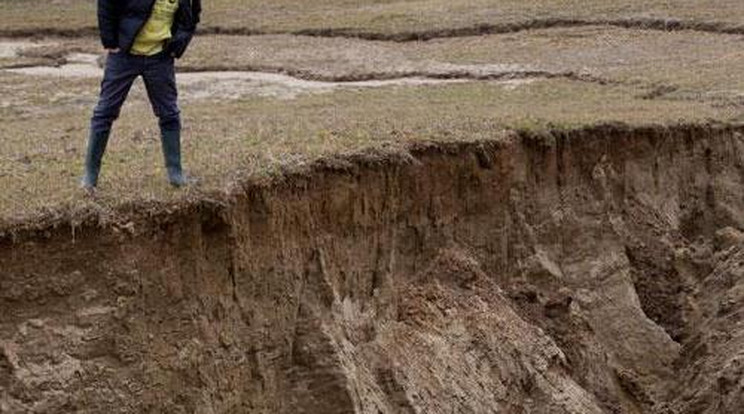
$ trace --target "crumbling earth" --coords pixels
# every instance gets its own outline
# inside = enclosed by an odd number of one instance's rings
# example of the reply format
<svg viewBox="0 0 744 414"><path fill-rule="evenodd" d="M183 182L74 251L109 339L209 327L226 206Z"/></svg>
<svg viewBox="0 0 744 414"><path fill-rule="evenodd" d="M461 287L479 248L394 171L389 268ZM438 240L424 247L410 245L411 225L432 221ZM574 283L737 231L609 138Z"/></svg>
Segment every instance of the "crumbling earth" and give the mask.
<svg viewBox="0 0 744 414"><path fill-rule="evenodd" d="M177 70L185 118L184 150L189 170L203 179L200 186L176 193L162 184L157 137L141 85L136 86L114 134L98 198L82 198L76 188L89 114L96 97L103 59L95 34L94 3L87 0L34 1L4 0L0 37L0 413L392 414L509 413L740 413L744 404L744 88L741 77L744 8L740 0L698 1L383 1L213 0L205 11L202 30Z"/></svg>
<svg viewBox="0 0 744 414"><path fill-rule="evenodd" d="M542 135L514 134L504 141L413 146L408 154L370 153L346 159L330 159L271 184L246 185L225 201L200 203L101 230L92 222L9 236L2 240L0 399L1 412L368 413L532 412L541 413L736 413L744 403L743 233L744 129L719 126L646 129L611 126Z"/></svg>

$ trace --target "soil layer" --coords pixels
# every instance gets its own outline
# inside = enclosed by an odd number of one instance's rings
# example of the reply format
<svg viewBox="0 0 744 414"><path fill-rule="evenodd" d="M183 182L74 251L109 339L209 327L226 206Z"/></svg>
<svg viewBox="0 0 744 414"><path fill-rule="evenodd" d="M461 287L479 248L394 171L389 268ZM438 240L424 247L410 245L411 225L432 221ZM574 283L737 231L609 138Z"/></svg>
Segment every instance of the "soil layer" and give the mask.
<svg viewBox="0 0 744 414"><path fill-rule="evenodd" d="M443 144L414 144L407 154L370 153L326 160L267 184L244 184L224 199L203 201L145 218L137 215L105 228L89 222L0 237L0 396L0 412L155 413L737 413L744 402L744 127L687 125L670 128L634 128L606 126L541 134L514 134L506 140Z"/></svg>

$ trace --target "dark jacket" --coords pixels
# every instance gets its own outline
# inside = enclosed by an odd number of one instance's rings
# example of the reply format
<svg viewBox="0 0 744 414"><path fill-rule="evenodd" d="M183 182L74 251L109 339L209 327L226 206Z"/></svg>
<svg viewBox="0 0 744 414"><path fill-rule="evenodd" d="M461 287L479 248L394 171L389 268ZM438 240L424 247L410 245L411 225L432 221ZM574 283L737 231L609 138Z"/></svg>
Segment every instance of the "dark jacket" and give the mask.
<svg viewBox="0 0 744 414"><path fill-rule="evenodd" d="M98 21L101 40L104 47L110 49L118 48L126 52L130 51L137 35L150 17L155 0L98 0ZM201 6L201 0L174 0L179 2L179 7L174 18L174 23L171 31L172 37L165 47L166 52L180 58L184 53L194 35L197 26L200 20Z"/></svg>

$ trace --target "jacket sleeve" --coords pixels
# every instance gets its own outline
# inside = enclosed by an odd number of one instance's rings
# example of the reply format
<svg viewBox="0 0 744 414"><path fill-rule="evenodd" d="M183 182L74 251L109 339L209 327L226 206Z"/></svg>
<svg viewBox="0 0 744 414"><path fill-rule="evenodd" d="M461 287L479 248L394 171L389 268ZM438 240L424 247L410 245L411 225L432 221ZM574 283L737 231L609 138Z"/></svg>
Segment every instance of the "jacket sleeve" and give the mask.
<svg viewBox="0 0 744 414"><path fill-rule="evenodd" d="M98 0L98 11L97 11L99 31L102 44L106 48L113 49L119 47L118 40L118 26L119 16L118 9L116 4L118 0Z"/></svg>

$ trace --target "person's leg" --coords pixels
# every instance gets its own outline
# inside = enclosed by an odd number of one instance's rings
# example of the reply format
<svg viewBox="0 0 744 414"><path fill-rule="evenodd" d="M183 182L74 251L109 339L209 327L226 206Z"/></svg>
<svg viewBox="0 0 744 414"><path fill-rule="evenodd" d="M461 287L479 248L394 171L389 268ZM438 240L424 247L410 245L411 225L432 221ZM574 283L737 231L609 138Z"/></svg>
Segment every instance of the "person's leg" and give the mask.
<svg viewBox="0 0 744 414"><path fill-rule="evenodd" d="M101 91L98 103L94 111L91 121L90 132L85 162L85 170L81 185L88 190L96 188L101 166L101 162L108 142L113 122L118 118L122 106L128 94L135 79L140 73L137 63L133 57L123 52L108 55L103 80L101 84Z"/></svg>
<svg viewBox="0 0 744 414"><path fill-rule="evenodd" d="M159 120L162 148L169 180L172 185L179 187L186 185L187 183L182 171L180 137L181 127L180 112L177 101L178 96L175 75L174 58L163 54L147 58L147 62L143 76L148 95L154 112Z"/></svg>

